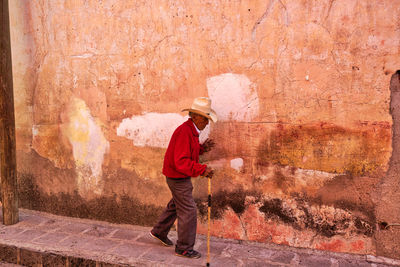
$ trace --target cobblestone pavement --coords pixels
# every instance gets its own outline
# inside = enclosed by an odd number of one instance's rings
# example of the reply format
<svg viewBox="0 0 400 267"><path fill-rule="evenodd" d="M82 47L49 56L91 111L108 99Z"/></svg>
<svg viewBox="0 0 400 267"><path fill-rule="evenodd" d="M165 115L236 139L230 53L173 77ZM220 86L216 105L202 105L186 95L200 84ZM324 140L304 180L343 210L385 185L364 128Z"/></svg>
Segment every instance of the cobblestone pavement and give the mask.
<svg viewBox="0 0 400 267"><path fill-rule="evenodd" d="M20 209L20 222L11 226L0 225L0 266L142 266L206 266L206 236L198 235L195 248L204 255L199 259L188 259L175 256L173 247L165 247L149 236L149 227L129 225L121 225L98 221L58 216L42 212ZM336 253L306 249L298 249L290 247L216 238L211 238L211 255L210 266L234 266L313 266L317 267L326 266L338 267L357 266L400 266L400 261L382 257L375 257L371 255L360 255ZM176 242L176 232L172 232L169 237Z"/></svg>

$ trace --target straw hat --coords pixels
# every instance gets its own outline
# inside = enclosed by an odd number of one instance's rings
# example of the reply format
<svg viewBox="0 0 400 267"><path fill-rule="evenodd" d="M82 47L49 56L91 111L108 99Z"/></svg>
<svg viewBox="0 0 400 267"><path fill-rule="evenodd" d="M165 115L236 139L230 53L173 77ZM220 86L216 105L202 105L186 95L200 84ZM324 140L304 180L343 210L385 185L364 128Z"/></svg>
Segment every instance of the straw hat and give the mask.
<svg viewBox="0 0 400 267"><path fill-rule="evenodd" d="M196 98L195 98L192 104L191 108L183 109L182 112L187 111L195 113L203 116L207 118L212 120L214 123L217 122L217 116L215 112L211 107L211 101L209 98L205 97L198 97Z"/></svg>

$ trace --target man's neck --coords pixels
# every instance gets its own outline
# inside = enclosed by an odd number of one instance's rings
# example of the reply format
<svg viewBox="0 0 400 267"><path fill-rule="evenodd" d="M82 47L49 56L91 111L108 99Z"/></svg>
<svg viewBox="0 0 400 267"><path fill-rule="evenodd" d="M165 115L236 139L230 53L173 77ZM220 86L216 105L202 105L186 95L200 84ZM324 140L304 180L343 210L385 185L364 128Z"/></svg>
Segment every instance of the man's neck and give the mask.
<svg viewBox="0 0 400 267"><path fill-rule="evenodd" d="M193 120L191 120L193 124L195 127L195 128L200 135L200 133L202 131L199 130Z"/></svg>

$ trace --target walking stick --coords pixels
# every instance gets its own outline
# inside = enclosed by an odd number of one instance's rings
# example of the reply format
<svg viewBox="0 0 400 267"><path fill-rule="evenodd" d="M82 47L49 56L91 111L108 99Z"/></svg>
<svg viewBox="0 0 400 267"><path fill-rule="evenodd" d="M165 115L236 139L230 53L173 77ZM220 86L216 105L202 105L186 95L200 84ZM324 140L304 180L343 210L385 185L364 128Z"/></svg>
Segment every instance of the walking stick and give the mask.
<svg viewBox="0 0 400 267"><path fill-rule="evenodd" d="M210 233L211 215L211 178L208 178L208 223L207 240L207 262L206 266L209 267L210 265Z"/></svg>

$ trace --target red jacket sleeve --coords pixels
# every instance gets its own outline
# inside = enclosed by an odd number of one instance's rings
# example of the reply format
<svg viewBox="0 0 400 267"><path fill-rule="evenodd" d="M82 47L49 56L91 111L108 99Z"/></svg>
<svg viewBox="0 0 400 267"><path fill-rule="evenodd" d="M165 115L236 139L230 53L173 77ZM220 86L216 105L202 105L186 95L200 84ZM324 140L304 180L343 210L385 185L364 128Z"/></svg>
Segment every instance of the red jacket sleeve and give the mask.
<svg viewBox="0 0 400 267"><path fill-rule="evenodd" d="M192 141L190 138L190 132L184 131L180 131L179 135L176 139L176 143L174 149L174 161L176 170L188 176L192 177L196 177L202 174L206 170L206 165L201 164L192 159L191 155L193 148L190 147Z"/></svg>
<svg viewBox="0 0 400 267"><path fill-rule="evenodd" d="M199 155L205 154L204 153L204 148L202 144L200 144L200 150Z"/></svg>

